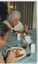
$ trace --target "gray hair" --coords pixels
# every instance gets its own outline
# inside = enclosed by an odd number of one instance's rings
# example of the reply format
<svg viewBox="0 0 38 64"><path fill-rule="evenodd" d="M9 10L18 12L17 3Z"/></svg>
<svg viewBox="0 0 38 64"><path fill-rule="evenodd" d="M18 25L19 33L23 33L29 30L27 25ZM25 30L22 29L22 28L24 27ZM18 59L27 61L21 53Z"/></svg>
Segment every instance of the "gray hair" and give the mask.
<svg viewBox="0 0 38 64"><path fill-rule="evenodd" d="M21 16L21 14L18 10L14 10L8 15L7 19L9 22L12 18L13 19L16 17L18 17L19 20Z"/></svg>

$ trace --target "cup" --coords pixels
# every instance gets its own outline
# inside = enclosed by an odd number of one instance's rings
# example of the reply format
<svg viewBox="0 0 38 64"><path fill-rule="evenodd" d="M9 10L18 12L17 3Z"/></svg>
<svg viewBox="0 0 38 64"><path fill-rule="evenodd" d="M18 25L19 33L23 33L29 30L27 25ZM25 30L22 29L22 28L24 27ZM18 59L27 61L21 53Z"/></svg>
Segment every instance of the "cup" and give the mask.
<svg viewBox="0 0 38 64"><path fill-rule="evenodd" d="M17 40L19 40L20 42L21 38L21 36L18 32L17 36Z"/></svg>
<svg viewBox="0 0 38 64"><path fill-rule="evenodd" d="M22 48L26 49L28 45L25 40L22 40L21 42Z"/></svg>
<svg viewBox="0 0 38 64"><path fill-rule="evenodd" d="M35 51L35 44L31 44L31 53L34 53Z"/></svg>

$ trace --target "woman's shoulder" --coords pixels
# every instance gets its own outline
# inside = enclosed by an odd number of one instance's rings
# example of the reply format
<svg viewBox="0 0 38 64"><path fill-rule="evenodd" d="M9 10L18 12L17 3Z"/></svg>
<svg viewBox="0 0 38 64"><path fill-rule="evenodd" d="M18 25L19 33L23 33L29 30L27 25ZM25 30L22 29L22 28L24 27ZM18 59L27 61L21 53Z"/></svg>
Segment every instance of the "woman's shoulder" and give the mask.
<svg viewBox="0 0 38 64"><path fill-rule="evenodd" d="M5 20L4 19L3 23L7 23L9 21Z"/></svg>
<svg viewBox="0 0 38 64"><path fill-rule="evenodd" d="M18 24L22 25L22 22L20 21L18 21Z"/></svg>

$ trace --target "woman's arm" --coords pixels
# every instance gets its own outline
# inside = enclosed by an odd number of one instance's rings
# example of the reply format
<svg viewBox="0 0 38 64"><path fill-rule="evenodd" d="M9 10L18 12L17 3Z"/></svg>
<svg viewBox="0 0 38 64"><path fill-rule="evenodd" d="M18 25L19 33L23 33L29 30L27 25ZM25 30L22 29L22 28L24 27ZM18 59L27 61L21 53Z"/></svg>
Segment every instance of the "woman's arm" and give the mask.
<svg viewBox="0 0 38 64"><path fill-rule="evenodd" d="M7 63L15 63L15 53L11 51L9 51L7 55L6 62Z"/></svg>
<svg viewBox="0 0 38 64"><path fill-rule="evenodd" d="M5 63L2 55L0 51L0 63Z"/></svg>

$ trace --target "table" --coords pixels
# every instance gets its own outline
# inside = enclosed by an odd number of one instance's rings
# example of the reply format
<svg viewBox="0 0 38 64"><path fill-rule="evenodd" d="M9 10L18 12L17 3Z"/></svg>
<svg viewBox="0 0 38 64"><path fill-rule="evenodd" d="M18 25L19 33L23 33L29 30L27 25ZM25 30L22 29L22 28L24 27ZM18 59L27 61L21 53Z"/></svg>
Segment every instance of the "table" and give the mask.
<svg viewBox="0 0 38 64"><path fill-rule="evenodd" d="M9 35L6 42L6 45L1 48L1 51L4 57L6 56L6 50L11 47L15 47L17 44L18 47L22 47L20 43L17 39L16 34L13 33ZM32 54L28 57L26 57L19 61L20 60L16 60L15 63L36 63L37 61L37 52L36 54L37 50L36 49L35 53L30 53ZM29 34L31 37L33 41L32 43L35 43L35 46L36 44L36 29L31 29L33 30L29 30L27 31L31 34ZM26 50L28 51L28 46ZM7 46L8 46L8 47L7 48ZM38 46L36 46L36 47L37 47Z"/></svg>

